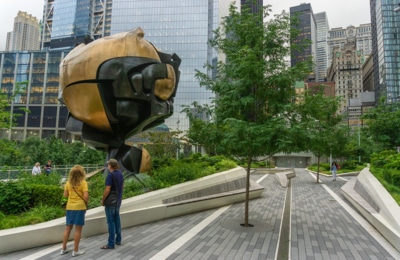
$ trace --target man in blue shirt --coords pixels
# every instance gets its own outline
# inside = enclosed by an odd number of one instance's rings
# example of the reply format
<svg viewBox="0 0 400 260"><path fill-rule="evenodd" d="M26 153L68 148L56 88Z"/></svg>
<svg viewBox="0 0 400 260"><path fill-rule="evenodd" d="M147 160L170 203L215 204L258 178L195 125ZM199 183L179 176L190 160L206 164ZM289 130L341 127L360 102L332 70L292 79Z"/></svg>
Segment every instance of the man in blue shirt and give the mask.
<svg viewBox="0 0 400 260"><path fill-rule="evenodd" d="M119 165L117 159L110 159L107 163L107 167L109 172L106 178L105 185L105 189L103 193L102 201L102 205L105 206L105 211L107 222L109 235L107 244L101 247L101 249L114 249L116 245L120 245L122 240L121 235L120 207L121 207L124 182L124 178L122 173L119 169ZM104 203L106 199L112 191L117 191L117 200L115 205L108 205Z"/></svg>

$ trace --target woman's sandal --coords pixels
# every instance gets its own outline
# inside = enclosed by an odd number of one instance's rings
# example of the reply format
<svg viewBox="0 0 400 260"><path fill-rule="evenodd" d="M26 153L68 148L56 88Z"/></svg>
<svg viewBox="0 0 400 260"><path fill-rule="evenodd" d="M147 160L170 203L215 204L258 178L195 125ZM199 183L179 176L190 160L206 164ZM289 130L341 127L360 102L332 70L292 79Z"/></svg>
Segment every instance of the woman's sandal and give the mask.
<svg viewBox="0 0 400 260"><path fill-rule="evenodd" d="M100 249L114 249L114 247L110 247L107 245L103 245L105 246L100 247Z"/></svg>

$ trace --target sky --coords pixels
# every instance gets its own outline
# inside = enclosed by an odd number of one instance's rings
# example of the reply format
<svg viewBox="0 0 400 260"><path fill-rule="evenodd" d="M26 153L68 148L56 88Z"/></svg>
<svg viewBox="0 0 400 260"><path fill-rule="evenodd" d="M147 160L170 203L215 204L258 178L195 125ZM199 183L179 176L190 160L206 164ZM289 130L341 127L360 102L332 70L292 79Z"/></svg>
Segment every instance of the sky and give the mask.
<svg viewBox="0 0 400 260"><path fill-rule="evenodd" d="M370 10L369 0L307 0L300 1L294 0L264 0L264 4L268 4L272 6L273 13L280 13L284 10L288 12L290 7L298 5L301 3L310 3L314 12L315 13L322 12L326 12L330 28L342 27L345 28L350 25L357 26L361 24L370 23ZM0 0L0 17L2 17L2 22L0 26L0 51L4 51L6 41L7 33L13 30L14 19L17 15L18 11L23 11L34 16L40 20L42 19L44 0L14 0L10 1L6 0ZM205 0L196 0L200 2Z"/></svg>

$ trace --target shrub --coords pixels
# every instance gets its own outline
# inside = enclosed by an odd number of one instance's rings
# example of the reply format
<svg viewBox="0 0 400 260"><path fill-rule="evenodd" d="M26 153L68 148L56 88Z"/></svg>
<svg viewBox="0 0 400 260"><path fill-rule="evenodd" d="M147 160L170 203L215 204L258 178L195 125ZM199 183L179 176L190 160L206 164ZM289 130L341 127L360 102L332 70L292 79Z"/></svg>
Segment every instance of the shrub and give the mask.
<svg viewBox="0 0 400 260"><path fill-rule="evenodd" d="M356 170L358 165L358 162L350 160L349 161L345 161L342 163L341 163L340 167L347 170Z"/></svg>
<svg viewBox="0 0 400 260"><path fill-rule="evenodd" d="M51 206L39 205L32 209L28 212L22 214L22 217L35 217L39 216L44 220L42 221L46 221L65 216L65 210L58 206Z"/></svg>
<svg viewBox="0 0 400 260"><path fill-rule="evenodd" d="M192 180L199 176L202 168L199 168L198 164L188 164L181 161L177 161L171 166L165 167L153 172L153 176L156 180L160 181L163 185L161 186L168 187L180 183Z"/></svg>
<svg viewBox="0 0 400 260"><path fill-rule="evenodd" d="M391 156L395 155L397 153L393 150L386 150L379 153L373 153L371 156L371 166L376 167L382 167L391 162Z"/></svg>
<svg viewBox="0 0 400 260"><path fill-rule="evenodd" d="M170 157L164 157L160 158L152 158L152 171L156 170L163 167L170 166L173 164L174 161L175 160Z"/></svg>
<svg viewBox="0 0 400 260"><path fill-rule="evenodd" d="M392 180L391 184L397 187L400 187L400 173L397 169L397 171L393 171L392 174Z"/></svg>
<svg viewBox="0 0 400 260"><path fill-rule="evenodd" d="M21 173L19 177L19 181L22 183L29 184L34 184L53 185L60 185L62 181L63 176L55 172L53 172L50 174L33 175L30 173Z"/></svg>
<svg viewBox="0 0 400 260"><path fill-rule="evenodd" d="M27 225L31 225L51 220L56 218L63 217L65 214L64 210L58 206L56 207L40 206L33 208L29 211L18 215L9 215L5 217L0 217L0 229L7 229Z"/></svg>
<svg viewBox="0 0 400 260"><path fill-rule="evenodd" d="M31 189L22 183L9 181L11 182L0 182L0 191L1 189L0 198L0 211L6 214L15 214L23 212L29 209L31 205L30 206L31 194Z"/></svg>
<svg viewBox="0 0 400 260"><path fill-rule="evenodd" d="M60 186L50 185L38 184L34 184L32 185L28 185L32 191L31 195L32 201L31 200L33 208L34 207L38 205L54 206L58 206L62 205L63 190Z"/></svg>
<svg viewBox="0 0 400 260"><path fill-rule="evenodd" d="M219 172L225 171L236 167L237 166L235 162L231 160L226 159L222 159L222 160L215 164L215 169Z"/></svg>
<svg viewBox="0 0 400 260"><path fill-rule="evenodd" d="M125 179L123 196L125 198L127 198L133 197L144 193L147 191L145 184L146 185L144 181L142 181L142 183L133 178Z"/></svg>

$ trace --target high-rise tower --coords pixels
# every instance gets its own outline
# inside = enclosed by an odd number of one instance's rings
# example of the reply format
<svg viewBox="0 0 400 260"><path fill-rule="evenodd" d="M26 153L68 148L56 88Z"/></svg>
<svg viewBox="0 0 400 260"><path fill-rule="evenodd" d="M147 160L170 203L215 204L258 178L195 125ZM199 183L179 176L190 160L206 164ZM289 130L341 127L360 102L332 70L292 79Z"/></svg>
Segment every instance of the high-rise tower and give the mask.
<svg viewBox="0 0 400 260"><path fill-rule="evenodd" d="M316 36L317 32L315 16L314 15L311 5L304 3L294 7L290 7L290 17L297 17L299 23L294 27L300 30L300 34L295 39L291 39L291 44L298 44L296 45L304 44L305 41L310 41L310 45L302 50L292 50L291 55L291 66L293 66L299 62L305 61L311 59L314 66L310 67L310 71L308 81L315 81L316 71L316 46L317 40Z"/></svg>
<svg viewBox="0 0 400 260"><path fill-rule="evenodd" d="M398 5L398 1L370 0L371 14L372 47L374 77L375 97L376 102L379 102L380 98L385 97L388 104L392 103L400 102L400 59L399 55L400 51L400 12L396 12Z"/></svg>
<svg viewBox="0 0 400 260"><path fill-rule="evenodd" d="M30 51L39 50L39 23L37 18L31 15L24 12L19 11L17 15L14 20L14 24L13 31L7 34L6 51Z"/></svg>
<svg viewBox="0 0 400 260"><path fill-rule="evenodd" d="M188 1L176 0L167 0L157 1L157 6L148 3L154 3L147 0L123 1L125 0L113 0L112 7L111 34L130 30L136 27L141 27L144 31L146 39L153 43L162 51L168 53L177 53L180 57L182 61L180 68L181 71L179 85L174 104L174 114L170 118L166 119L167 126L175 130L183 131L189 128L189 121L185 114L180 113L184 105L190 105L195 101L201 105L211 102L211 98L215 96L212 92L199 86L199 83L195 76L196 70L204 70L203 66L207 63L216 64L218 57L218 52L207 43L213 36L213 30L220 26L221 19L229 14L229 10L230 0L218 0L200 1L192 0Z"/></svg>
<svg viewBox="0 0 400 260"><path fill-rule="evenodd" d="M112 5L112 0L46 0L44 6L43 29L41 39L43 49L61 49L70 48L77 44L79 44L89 39L95 39L110 35L110 28Z"/></svg>
<svg viewBox="0 0 400 260"><path fill-rule="evenodd" d="M329 25L326 13L323 12L315 14L316 24L317 29L316 32L316 81L321 82L326 81L326 73L328 65L328 46L327 41L328 37Z"/></svg>

